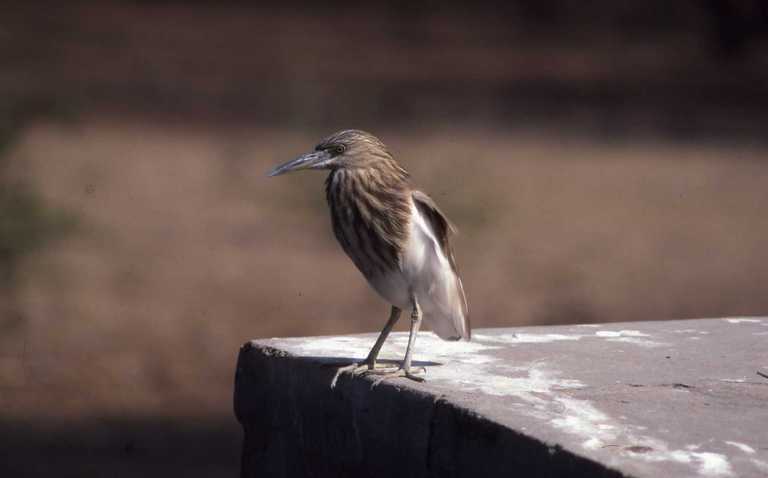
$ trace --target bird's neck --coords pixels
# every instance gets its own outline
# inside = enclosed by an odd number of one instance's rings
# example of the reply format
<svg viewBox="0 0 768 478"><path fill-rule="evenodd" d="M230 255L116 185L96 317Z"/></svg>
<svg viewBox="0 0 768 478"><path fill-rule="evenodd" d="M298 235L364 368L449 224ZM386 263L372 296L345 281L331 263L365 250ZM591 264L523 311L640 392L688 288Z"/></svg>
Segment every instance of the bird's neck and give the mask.
<svg viewBox="0 0 768 478"><path fill-rule="evenodd" d="M410 174L393 160L377 162L374 166L362 167L348 167L332 170L326 181L327 192L334 188L344 189L339 191L342 195L349 194L370 194L376 196L409 196L411 192Z"/></svg>

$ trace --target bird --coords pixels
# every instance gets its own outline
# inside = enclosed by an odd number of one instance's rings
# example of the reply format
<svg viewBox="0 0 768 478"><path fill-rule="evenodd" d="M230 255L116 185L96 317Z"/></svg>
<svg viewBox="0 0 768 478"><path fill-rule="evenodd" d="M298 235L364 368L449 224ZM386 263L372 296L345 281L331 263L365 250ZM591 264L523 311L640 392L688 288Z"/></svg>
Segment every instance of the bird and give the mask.
<svg viewBox="0 0 768 478"><path fill-rule="evenodd" d="M410 175L394 158L382 141L370 133L355 129L346 129L334 133L322 140L313 150L275 167L267 175L272 177L301 170L328 170L325 188L333 232L340 245L375 292L391 305L389 317L365 361L341 368L355 373L405 377L420 382L425 380L418 375L426 370L412 368L412 356L422 321L444 340L471 340L471 331L467 301L450 239L457 230L431 197L413 186ZM377 368L378 355L390 332L399 319L403 310L411 311L410 333L404 358L398 367Z"/></svg>

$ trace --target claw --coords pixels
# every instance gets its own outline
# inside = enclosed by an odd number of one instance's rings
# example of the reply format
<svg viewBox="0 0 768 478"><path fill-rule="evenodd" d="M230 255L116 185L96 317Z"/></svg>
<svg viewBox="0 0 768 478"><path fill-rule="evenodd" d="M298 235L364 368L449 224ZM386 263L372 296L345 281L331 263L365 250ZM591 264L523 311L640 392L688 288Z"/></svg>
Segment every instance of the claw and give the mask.
<svg viewBox="0 0 768 478"><path fill-rule="evenodd" d="M363 376L374 375L380 377L376 380L376 384L388 378L404 377L417 382L425 382L424 378L415 374L426 374L426 367L417 367L406 370L401 366L397 367L377 366L372 367L369 363L364 362L362 363L353 363L349 365L338 368L336 373L330 385L332 389L335 388L339 376L344 373L349 373L355 376L361 375Z"/></svg>
<svg viewBox="0 0 768 478"><path fill-rule="evenodd" d="M366 362L361 363L354 363L344 366L338 368L333 378L330 386L332 389L335 388L337 382L340 375L344 373L349 373L355 376L360 375L364 375L368 373L376 373L376 369L372 367L370 363Z"/></svg>
<svg viewBox="0 0 768 478"><path fill-rule="evenodd" d="M401 367L389 368L385 369L369 370L363 373L365 375L377 375L381 377L378 381L379 382L387 378L403 377L418 382L425 382L424 378L415 374L420 373L425 374L427 370L423 367L419 367L406 370Z"/></svg>
<svg viewBox="0 0 768 478"><path fill-rule="evenodd" d="M351 364L346 366L339 367L336 372L334 376L330 385L330 389L334 389L337 383L339 376L344 373L349 373L353 375L358 375L362 373L369 368L367 363L360 364L356 363Z"/></svg>

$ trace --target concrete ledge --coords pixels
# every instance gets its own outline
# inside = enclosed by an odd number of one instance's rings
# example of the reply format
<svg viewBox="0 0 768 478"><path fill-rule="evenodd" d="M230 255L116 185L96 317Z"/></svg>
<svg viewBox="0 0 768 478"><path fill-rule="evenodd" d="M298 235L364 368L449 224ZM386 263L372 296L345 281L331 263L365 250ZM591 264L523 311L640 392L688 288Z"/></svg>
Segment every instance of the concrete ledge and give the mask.
<svg viewBox="0 0 768 478"><path fill-rule="evenodd" d="M415 364L427 366L427 383L420 384L403 379L377 380L344 374L334 383L337 364L364 357L376 335L259 340L247 343L241 350L236 373L235 412L245 431L241 476L317 477L358 476L590 476L721 476L760 477L768 475L768 379L756 373L768 373L768 319L742 318L572 326L477 330L471 343L445 343L430 334L419 335ZM408 337L395 333L382 352L382 358L400 360Z"/></svg>

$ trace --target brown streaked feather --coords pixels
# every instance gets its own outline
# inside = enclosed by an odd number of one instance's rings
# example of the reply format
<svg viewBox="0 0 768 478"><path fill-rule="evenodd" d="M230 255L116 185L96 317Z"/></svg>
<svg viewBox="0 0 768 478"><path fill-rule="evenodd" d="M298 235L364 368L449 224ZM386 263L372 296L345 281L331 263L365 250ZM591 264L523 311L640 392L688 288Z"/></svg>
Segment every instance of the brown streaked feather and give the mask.
<svg viewBox="0 0 768 478"><path fill-rule="evenodd" d="M358 168L340 169L332 171L326 182L326 194L330 209L334 233L345 252L349 255L359 270L367 277L393 270L399 266L407 234L410 210L409 199L410 188L407 175L393 160L391 164L384 162L377 168Z"/></svg>

